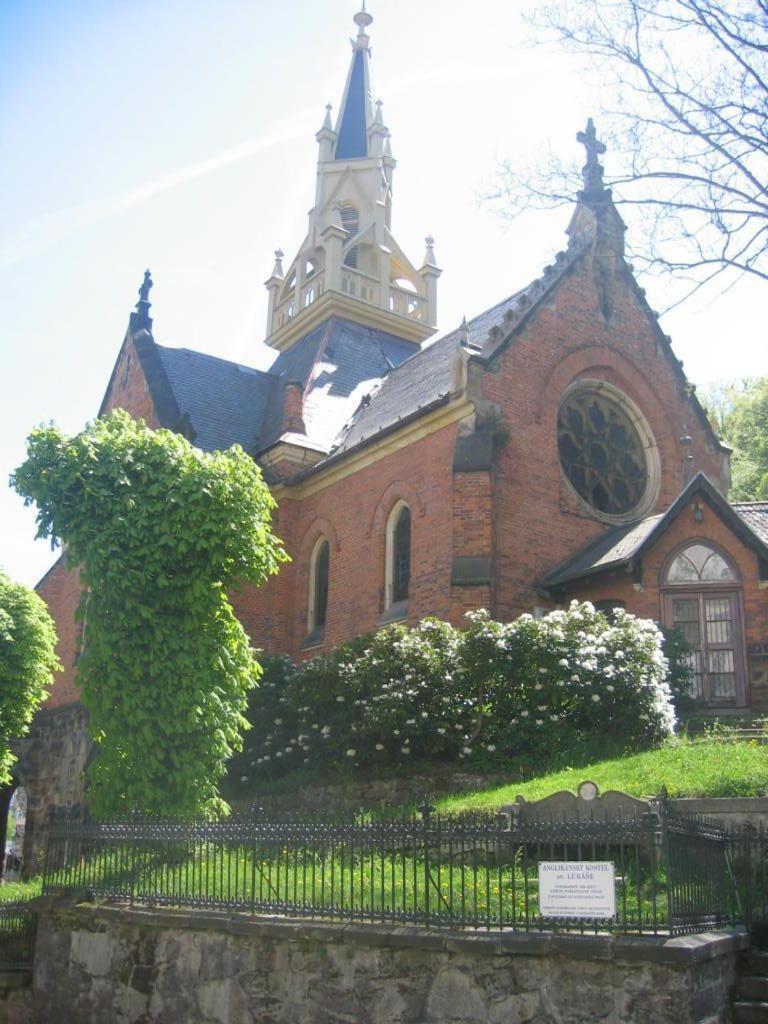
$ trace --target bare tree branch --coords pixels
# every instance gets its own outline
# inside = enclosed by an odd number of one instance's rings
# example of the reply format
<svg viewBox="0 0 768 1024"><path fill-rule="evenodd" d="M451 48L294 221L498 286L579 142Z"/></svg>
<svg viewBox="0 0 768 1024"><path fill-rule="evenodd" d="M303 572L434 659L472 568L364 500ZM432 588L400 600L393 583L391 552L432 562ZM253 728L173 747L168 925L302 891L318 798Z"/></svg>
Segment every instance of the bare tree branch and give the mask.
<svg viewBox="0 0 768 1024"><path fill-rule="evenodd" d="M532 20L535 29L574 51L590 55L616 105L601 110L601 134L610 144L605 184L611 187L615 204L635 211L644 229L641 236L633 231L631 256L641 268L691 277L695 291L722 273L748 274L768 279L768 0L579 0L543 0ZM522 169L507 161L498 168L497 181L487 197L510 217L529 207L557 206L570 202L581 185L579 168L551 156L542 167Z"/></svg>

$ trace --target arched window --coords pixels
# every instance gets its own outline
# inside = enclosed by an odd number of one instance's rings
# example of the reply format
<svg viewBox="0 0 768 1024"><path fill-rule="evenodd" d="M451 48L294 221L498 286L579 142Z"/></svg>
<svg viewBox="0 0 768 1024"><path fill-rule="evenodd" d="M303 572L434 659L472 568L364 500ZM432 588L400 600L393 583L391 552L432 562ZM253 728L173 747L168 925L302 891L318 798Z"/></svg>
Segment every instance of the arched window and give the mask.
<svg viewBox="0 0 768 1024"><path fill-rule="evenodd" d="M326 622L328 599L330 547L327 539L321 537L315 544L310 562L308 605L308 630L310 637L319 641L322 637Z"/></svg>
<svg viewBox="0 0 768 1024"><path fill-rule="evenodd" d="M386 542L386 591L387 595L386 606L389 607L407 602L409 595L410 577L411 515L409 507L404 502L400 502L393 508L388 521Z"/></svg>
<svg viewBox="0 0 768 1024"><path fill-rule="evenodd" d="M693 680L693 696L707 706L737 706L744 703L743 632L739 578L735 569L723 555L705 542L695 541L676 553L663 572L665 624L681 632L691 649L689 657Z"/></svg>
<svg viewBox="0 0 768 1024"><path fill-rule="evenodd" d="M704 543L693 543L678 553L671 563L667 571L666 582L673 585L683 585L703 583L737 582L737 575L722 555Z"/></svg>

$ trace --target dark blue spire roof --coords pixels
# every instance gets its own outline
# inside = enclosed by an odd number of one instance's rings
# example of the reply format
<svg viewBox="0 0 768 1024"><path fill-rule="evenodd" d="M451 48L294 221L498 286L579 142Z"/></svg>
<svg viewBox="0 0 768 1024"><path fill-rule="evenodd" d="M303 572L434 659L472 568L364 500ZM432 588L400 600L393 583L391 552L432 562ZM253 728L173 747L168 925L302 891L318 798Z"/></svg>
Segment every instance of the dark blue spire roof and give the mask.
<svg viewBox="0 0 768 1024"><path fill-rule="evenodd" d="M367 116L366 73L365 63L366 51L360 47L354 53L344 105L340 114L337 131L338 135L335 153L335 159L348 159L363 158L367 156Z"/></svg>

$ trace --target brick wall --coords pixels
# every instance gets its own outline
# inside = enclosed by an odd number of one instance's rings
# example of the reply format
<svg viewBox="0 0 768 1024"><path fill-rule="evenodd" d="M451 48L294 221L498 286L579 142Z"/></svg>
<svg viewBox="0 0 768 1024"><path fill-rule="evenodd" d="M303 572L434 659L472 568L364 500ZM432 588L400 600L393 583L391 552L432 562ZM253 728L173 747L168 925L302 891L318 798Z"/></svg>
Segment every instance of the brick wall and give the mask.
<svg viewBox="0 0 768 1024"><path fill-rule="evenodd" d="M493 612L502 619L511 618L543 602L536 592L536 581L605 530L606 526L587 511L564 478L559 465L556 430L557 413L564 391L575 381L586 378L607 381L626 395L642 412L658 445L662 480L657 501L649 514L665 509L684 487L686 456L694 456L687 472L702 470L719 486L724 486L722 453L715 449L637 297L632 282L621 276L614 282L614 313L607 323L600 311L589 259L580 262L498 359L483 381L483 395L498 407L510 440L500 451L495 475L494 516L497 550ZM685 435L692 438L690 445L680 443Z"/></svg>
<svg viewBox="0 0 768 1024"><path fill-rule="evenodd" d="M451 610L450 576L453 545L453 458L457 426L451 424L303 500L282 499L274 527L294 561L261 589L246 588L234 595L235 609L257 645L298 655L307 634L307 607L310 555L319 536L324 535L330 540L330 562L328 608L323 648L328 648L377 627L384 611L386 523L392 508L401 499L411 508L411 583L408 606L408 622L415 622L429 614L448 618Z"/></svg>

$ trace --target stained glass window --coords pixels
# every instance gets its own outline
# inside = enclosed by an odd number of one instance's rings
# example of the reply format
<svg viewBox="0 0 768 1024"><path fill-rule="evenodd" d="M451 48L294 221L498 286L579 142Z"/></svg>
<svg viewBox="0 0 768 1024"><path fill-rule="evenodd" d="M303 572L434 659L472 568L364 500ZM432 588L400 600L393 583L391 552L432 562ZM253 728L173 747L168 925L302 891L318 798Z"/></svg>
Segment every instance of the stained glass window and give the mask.
<svg viewBox="0 0 768 1024"><path fill-rule="evenodd" d="M648 479L647 466L642 442L635 426L619 402L597 390L585 388L572 393L563 403L558 414L558 446L562 468L577 493L597 511L613 515L623 515L630 512L640 504L645 493Z"/></svg>

